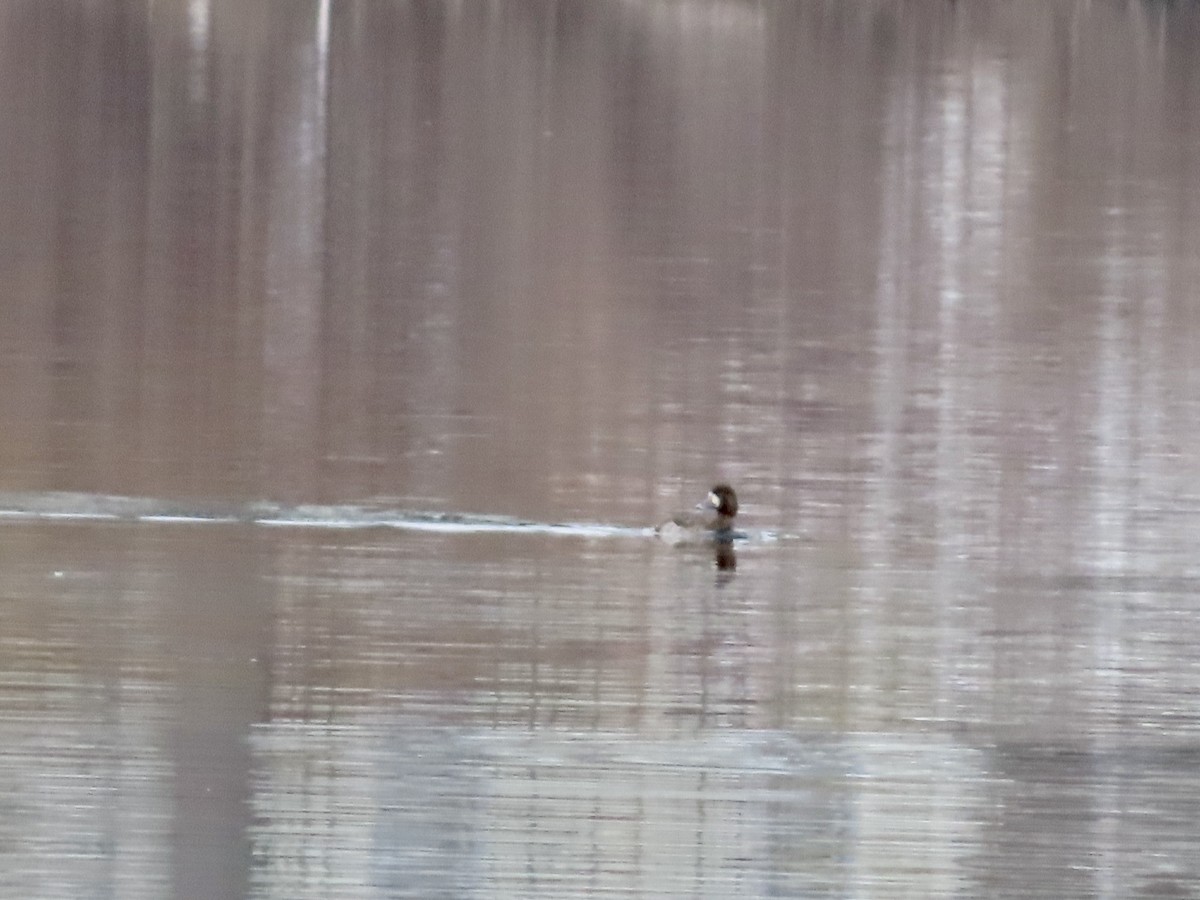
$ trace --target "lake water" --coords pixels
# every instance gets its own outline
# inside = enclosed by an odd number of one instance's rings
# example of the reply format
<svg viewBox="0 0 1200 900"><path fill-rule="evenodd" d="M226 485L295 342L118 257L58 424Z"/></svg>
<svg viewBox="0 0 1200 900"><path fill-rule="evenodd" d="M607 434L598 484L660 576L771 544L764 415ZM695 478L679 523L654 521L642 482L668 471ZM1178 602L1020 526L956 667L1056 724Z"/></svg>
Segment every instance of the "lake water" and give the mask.
<svg viewBox="0 0 1200 900"><path fill-rule="evenodd" d="M0 701L0 896L17 898L754 897L1200 897L1200 5L1165 2L213 2L8 3L0 9ZM744 537L729 547L664 545L648 528L721 481L737 486Z"/></svg>

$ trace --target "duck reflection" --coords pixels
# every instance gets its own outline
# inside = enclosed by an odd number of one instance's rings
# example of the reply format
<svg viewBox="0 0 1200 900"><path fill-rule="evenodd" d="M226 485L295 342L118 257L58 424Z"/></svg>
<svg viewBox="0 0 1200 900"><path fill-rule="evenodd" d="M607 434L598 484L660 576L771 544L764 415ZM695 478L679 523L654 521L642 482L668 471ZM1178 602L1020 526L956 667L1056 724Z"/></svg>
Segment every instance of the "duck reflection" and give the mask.
<svg viewBox="0 0 1200 900"><path fill-rule="evenodd" d="M737 560L732 538L724 539L718 539L714 541L714 558L715 566L718 571L718 584L722 584L728 581L736 571Z"/></svg>

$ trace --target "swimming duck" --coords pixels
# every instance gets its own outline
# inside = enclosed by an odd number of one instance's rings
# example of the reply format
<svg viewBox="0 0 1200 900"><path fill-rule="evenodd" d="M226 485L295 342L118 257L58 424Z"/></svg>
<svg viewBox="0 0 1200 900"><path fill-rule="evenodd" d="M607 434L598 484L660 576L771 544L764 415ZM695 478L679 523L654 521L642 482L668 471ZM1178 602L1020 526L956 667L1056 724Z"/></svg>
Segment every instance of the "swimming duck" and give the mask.
<svg viewBox="0 0 1200 900"><path fill-rule="evenodd" d="M727 541L731 539L733 522L738 510L738 503L735 491L727 484L718 484L711 489L704 501L697 505L693 511L678 514L654 529L659 537L671 543L682 543L692 541L722 540Z"/></svg>

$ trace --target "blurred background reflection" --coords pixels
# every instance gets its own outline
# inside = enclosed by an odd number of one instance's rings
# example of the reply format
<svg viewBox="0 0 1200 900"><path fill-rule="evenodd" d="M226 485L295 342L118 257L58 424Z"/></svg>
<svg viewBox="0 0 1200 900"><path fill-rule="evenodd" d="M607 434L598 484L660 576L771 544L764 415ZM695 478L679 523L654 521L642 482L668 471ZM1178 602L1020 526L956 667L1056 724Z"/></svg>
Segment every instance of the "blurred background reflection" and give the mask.
<svg viewBox="0 0 1200 900"><path fill-rule="evenodd" d="M1190 896L1200 893L1200 615L1200 461L1200 6L1156 1L1055 3L455 2L149 0L87 4L9 0L0 14L0 617L0 894L13 897ZM736 571L716 569L711 547L663 547L640 529L693 502L718 480L735 484L743 505ZM445 533L367 526L380 511L494 523ZM311 510L307 528L265 524L251 512L264 502ZM597 523L606 529L507 529L502 523Z"/></svg>

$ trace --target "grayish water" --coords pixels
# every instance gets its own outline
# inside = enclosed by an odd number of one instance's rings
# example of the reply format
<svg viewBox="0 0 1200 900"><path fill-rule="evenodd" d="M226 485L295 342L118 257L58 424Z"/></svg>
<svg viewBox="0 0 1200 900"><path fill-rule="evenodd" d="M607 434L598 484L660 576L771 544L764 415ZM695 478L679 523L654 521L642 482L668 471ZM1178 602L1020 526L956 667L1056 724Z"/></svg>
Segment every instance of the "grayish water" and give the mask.
<svg viewBox="0 0 1200 900"><path fill-rule="evenodd" d="M0 698L0 894L7 897L1200 897L1200 5L1168 2L468 2L60 3L0 3ZM658 543L648 527L721 480L738 487L745 537L726 551Z"/></svg>

